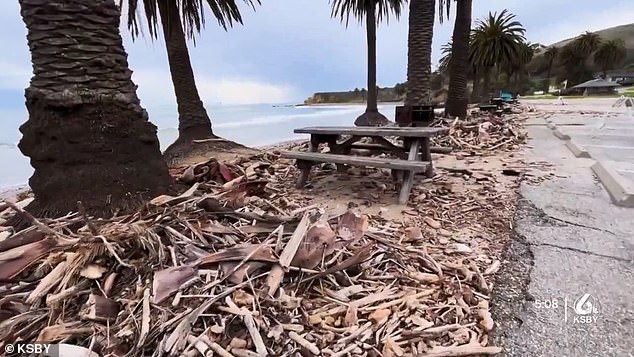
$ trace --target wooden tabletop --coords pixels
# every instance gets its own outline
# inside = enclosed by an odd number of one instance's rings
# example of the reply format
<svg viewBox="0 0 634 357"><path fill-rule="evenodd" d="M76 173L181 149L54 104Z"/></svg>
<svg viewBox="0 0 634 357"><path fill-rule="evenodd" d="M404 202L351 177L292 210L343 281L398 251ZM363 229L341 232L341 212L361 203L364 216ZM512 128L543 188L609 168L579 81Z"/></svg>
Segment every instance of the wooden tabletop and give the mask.
<svg viewBox="0 0 634 357"><path fill-rule="evenodd" d="M294 133L310 134L333 135L371 136L388 136L411 137L417 137L421 138L426 137L432 137L448 134L448 128L422 127L358 127L354 126L352 127L307 127L294 130Z"/></svg>

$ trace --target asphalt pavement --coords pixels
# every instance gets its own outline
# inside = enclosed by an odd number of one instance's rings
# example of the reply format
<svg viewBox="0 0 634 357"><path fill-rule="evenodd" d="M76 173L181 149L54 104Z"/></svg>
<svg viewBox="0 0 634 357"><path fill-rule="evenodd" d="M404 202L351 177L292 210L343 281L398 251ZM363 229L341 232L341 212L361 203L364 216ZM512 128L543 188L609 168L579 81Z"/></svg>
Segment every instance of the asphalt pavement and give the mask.
<svg viewBox="0 0 634 357"><path fill-rule="evenodd" d="M582 135L591 136L590 141L600 148L594 158L575 157L564 141L553 135L553 127L540 119L528 126L531 148L524 154L528 161L544 161L554 165L556 177L538 185L522 184L520 201L514 224L513 236L506 250L502 267L492 298L492 313L497 325L493 335L493 343L504 348L503 356L619 357L634 356L634 208L619 206L595 173L592 166L610 154L610 162L621 168L624 176L629 174L630 158L611 150L605 140L593 137L596 133L575 129ZM606 115L587 113L598 107L587 102L581 103L585 108L552 108L551 124L558 117L573 127L579 119L596 125L598 120L615 119L627 129L634 129L634 116L620 109L610 109L606 100L600 108ZM625 130L613 138L629 146Z"/></svg>

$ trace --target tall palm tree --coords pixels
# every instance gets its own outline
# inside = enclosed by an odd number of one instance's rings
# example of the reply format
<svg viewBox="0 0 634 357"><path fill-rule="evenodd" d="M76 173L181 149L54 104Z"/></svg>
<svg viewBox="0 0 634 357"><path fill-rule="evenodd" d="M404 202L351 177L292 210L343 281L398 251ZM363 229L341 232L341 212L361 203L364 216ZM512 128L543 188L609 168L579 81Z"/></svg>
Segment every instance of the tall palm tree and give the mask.
<svg viewBox="0 0 634 357"><path fill-rule="evenodd" d="M36 197L27 208L32 214L53 217L77 210L79 200L90 215L109 216L115 211L132 209L146 199L168 191L171 181L167 168L161 157L155 126L149 122L146 111L141 107L131 75L119 30L120 14L113 0L19 0L22 18L27 28L27 37L33 68L33 76L25 93L29 119L19 128L23 135L19 145L20 150L30 159L35 172L28 182Z"/></svg>
<svg viewBox="0 0 634 357"><path fill-rule="evenodd" d="M204 2L208 6L221 27L226 30L236 22L242 24L242 18L236 0L169 0L128 0L128 26L135 38L139 33L138 5L142 2L150 36L155 40L159 35L159 22L166 47L171 76L178 108L179 120L179 138L165 150L165 156L168 161L172 161L174 157L191 150L192 140L214 138L211 121L198 92L186 42L186 37L192 38L200 32L205 23L204 14ZM256 1L259 5L260 0L243 0L252 7Z"/></svg>
<svg viewBox="0 0 634 357"><path fill-rule="evenodd" d="M367 90L366 111L354 121L356 126L379 126L388 124L389 120L378 111L378 93L376 83L376 26L384 17L387 21L391 12L397 18L399 17L405 0L331 0L332 9L331 16L340 18L348 26L350 18L353 17L360 21L365 18L366 25L368 66L367 69Z"/></svg>
<svg viewBox="0 0 634 357"><path fill-rule="evenodd" d="M547 61L548 61L547 80L547 81L550 86L550 82L552 71L553 65L557 57L559 52L559 48L554 46L550 46L545 52L544 55ZM548 91L548 88L546 88L545 91Z"/></svg>
<svg viewBox="0 0 634 357"><path fill-rule="evenodd" d="M449 89L445 111L450 117L466 117L468 104L469 100L467 88L468 77L471 69L470 56L470 41L472 14L472 0L459 0L456 6L456 16L452 40L452 57L449 63L450 73Z"/></svg>
<svg viewBox="0 0 634 357"><path fill-rule="evenodd" d="M621 64L626 59L626 50L624 42L621 38L620 39L612 40L602 43L594 55L594 61L600 68L603 74L604 78L607 78L607 70L612 69Z"/></svg>
<svg viewBox="0 0 634 357"><path fill-rule="evenodd" d="M409 8L408 35L408 44L407 87L405 101L405 105L409 106L422 105L429 105L431 102L431 89L430 85L431 73L431 59L433 30L435 15L435 0L410 0ZM439 0L441 12L444 3L449 4L449 0Z"/></svg>
<svg viewBox="0 0 634 357"><path fill-rule="evenodd" d="M513 58L517 56L519 46L525 39L524 35L525 31L521 23L515 20L516 16L510 13L506 9L499 13L489 13L487 17L483 20L478 20L474 29L472 42L473 50L473 58L474 64L481 68L484 76L484 95L490 95L490 85L491 69L497 66L499 68L506 63L511 63Z"/></svg>

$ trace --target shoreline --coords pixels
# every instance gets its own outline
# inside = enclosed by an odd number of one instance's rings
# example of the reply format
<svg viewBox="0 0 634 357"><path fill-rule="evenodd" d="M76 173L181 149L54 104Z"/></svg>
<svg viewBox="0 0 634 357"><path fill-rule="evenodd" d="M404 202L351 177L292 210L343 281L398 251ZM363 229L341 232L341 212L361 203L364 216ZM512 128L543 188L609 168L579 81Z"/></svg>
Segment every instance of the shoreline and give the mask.
<svg viewBox="0 0 634 357"><path fill-rule="evenodd" d="M15 185L4 187L0 187L0 201L8 201L6 200L16 201L17 197L21 194L30 191L30 188L27 183L20 185Z"/></svg>
<svg viewBox="0 0 634 357"><path fill-rule="evenodd" d="M297 104L296 107L316 107L337 106L355 106L353 105L361 106L366 105L366 102L343 102L339 103L325 103L303 104ZM393 102L378 102L377 105L404 105L404 101L395 101Z"/></svg>

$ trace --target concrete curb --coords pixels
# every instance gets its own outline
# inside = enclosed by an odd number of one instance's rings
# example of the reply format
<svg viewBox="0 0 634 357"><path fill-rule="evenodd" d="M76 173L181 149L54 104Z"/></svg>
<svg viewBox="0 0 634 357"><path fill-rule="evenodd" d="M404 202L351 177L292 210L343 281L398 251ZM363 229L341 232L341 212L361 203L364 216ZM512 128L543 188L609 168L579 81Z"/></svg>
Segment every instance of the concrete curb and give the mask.
<svg viewBox="0 0 634 357"><path fill-rule="evenodd" d="M580 158L591 158L591 157L588 151L582 146L576 143L574 140L570 139L565 142L565 146L572 152L575 157Z"/></svg>
<svg viewBox="0 0 634 357"><path fill-rule="evenodd" d="M618 173L611 161L603 160L599 161L596 161L591 167L593 171L599 179L609 194L616 205L627 207L634 207L634 184Z"/></svg>
<svg viewBox="0 0 634 357"><path fill-rule="evenodd" d="M570 136L561 131L562 130L556 127L553 130L553 135L561 140L570 140Z"/></svg>

